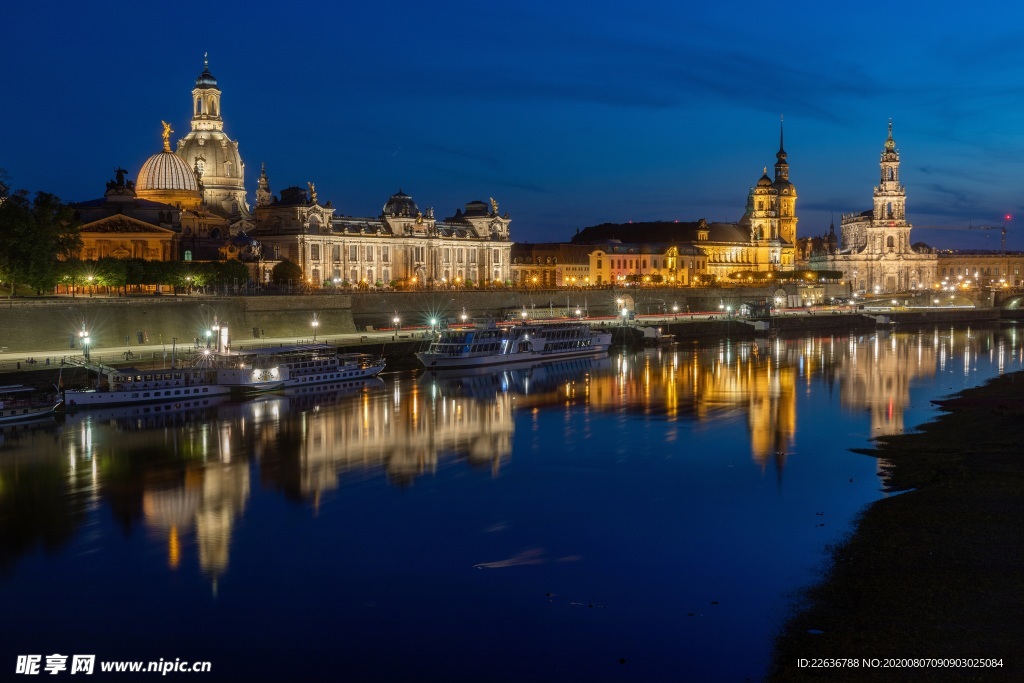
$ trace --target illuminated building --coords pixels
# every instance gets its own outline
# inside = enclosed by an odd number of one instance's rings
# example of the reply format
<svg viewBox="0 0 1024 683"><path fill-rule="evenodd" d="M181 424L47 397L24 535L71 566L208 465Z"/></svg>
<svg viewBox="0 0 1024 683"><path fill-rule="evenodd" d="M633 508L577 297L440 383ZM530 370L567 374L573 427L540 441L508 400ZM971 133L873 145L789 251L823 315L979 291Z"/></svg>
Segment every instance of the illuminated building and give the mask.
<svg viewBox="0 0 1024 683"><path fill-rule="evenodd" d="M789 178L789 166L780 131L780 146L776 156L774 179L768 177L767 170L748 193L745 212L737 223L709 222L702 218L694 222L664 221L598 225L581 230L572 240L575 244L603 244L616 240L633 244L661 244L674 246L680 250L689 247L698 249L705 256L707 275L723 280L740 272L766 272L792 270L795 264L795 249L798 218L796 214L797 190ZM595 284L610 284L603 273L594 273ZM640 265L623 276L642 275Z"/></svg>
<svg viewBox="0 0 1024 683"><path fill-rule="evenodd" d="M906 220L906 189L900 182L900 155L892 135L892 121L880 160L880 182L874 189L873 209L862 213L843 214L841 225L841 245L838 253L828 254L816 264L815 268L843 271L843 279L850 282L855 293L886 293L931 288L935 278L937 259L932 249L923 244L913 245L910 236L912 225Z"/></svg>
<svg viewBox="0 0 1024 683"><path fill-rule="evenodd" d="M307 188L289 187L281 191L279 199L271 194L269 181L264 168L258 181L255 236L262 244L263 272L260 277L266 281L274 264L287 260L301 267L303 282L314 287L344 283L369 287L396 285L410 288L505 284L510 278L509 214L500 215L496 200L470 202L450 218L436 221L432 208L421 211L411 196L400 190L389 198L377 218L336 217L332 202L321 203L313 183L308 183Z"/></svg>
<svg viewBox="0 0 1024 683"><path fill-rule="evenodd" d="M203 202L210 211L229 220L232 233L246 230L251 227L251 219L244 182L244 166L238 150L238 141L233 141L225 134L221 105L221 92L216 79L209 71L208 62L204 55L204 71L197 77L192 94L192 109L191 130L178 144L175 153L184 161L187 168L192 169L201 181Z"/></svg>

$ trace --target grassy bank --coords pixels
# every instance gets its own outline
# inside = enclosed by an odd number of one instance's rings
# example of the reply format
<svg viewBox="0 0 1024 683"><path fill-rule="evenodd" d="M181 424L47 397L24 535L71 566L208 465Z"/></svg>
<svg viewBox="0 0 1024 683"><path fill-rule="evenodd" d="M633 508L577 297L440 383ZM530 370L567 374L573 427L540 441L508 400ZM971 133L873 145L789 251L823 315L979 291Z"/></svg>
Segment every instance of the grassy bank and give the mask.
<svg viewBox="0 0 1024 683"><path fill-rule="evenodd" d="M814 680L1024 680L1024 446L1024 373L1007 375L940 403L945 412L918 432L879 439L875 449L864 453L879 458L889 492L904 492L879 501L866 509L849 539L832 550L831 562L822 583L806 591L798 613L791 617L777 641L769 681ZM1002 668L865 668L863 658L891 659L916 658L1001 658ZM861 666L854 668L801 668L797 662L817 658L856 658Z"/></svg>

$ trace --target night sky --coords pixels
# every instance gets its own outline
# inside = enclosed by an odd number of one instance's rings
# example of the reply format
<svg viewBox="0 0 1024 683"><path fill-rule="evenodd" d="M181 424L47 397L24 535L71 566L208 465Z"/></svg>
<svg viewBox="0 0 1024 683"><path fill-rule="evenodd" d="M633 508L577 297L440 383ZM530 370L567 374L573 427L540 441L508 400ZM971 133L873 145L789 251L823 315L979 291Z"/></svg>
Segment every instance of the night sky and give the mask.
<svg viewBox="0 0 1024 683"><path fill-rule="evenodd" d="M494 197L511 216L514 241L568 240L576 229L603 222L700 219L734 221L741 217L748 188L776 161L780 114L785 116L785 145L798 195L799 236L822 234L842 213L869 210L888 121L893 119L913 239L941 247L999 249L999 230L967 230L968 224L1002 226L1005 214L1022 217L1009 223L1008 249L1024 249L1024 197L1020 195L1024 142L1019 112L1024 101L1024 10L999 3L747 3L615 2L272 3L254 2L152 4L24 3L5 7L0 55L6 68L5 96L0 99L0 163L14 187L50 191L71 202L100 197L118 165L134 177L147 157L161 149L161 120L172 122L175 142L189 131L192 88L208 51L211 71L220 83L226 134L239 141L252 205L260 163L265 161L273 192L312 180L322 201L332 200L339 215L374 216L399 187L444 218L471 200Z"/></svg>

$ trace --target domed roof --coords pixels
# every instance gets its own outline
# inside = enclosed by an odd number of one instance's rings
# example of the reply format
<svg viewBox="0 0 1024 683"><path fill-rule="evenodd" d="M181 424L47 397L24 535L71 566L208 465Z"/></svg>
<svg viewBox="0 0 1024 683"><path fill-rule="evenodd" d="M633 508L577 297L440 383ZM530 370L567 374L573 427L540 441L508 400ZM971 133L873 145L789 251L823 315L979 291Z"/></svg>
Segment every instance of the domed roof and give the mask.
<svg viewBox="0 0 1024 683"><path fill-rule="evenodd" d="M397 193L392 195L383 207L383 215L391 217L416 217L420 212L416 204L410 196L406 194L400 189Z"/></svg>
<svg viewBox="0 0 1024 683"><path fill-rule="evenodd" d="M199 189L195 174L183 159L173 152L165 150L151 156L143 165L139 173L136 184L136 191L184 191L198 193Z"/></svg>
<svg viewBox="0 0 1024 683"><path fill-rule="evenodd" d="M796 189L794 185L788 180L778 180L773 183L773 186L778 190L781 195L789 195L796 196Z"/></svg>
<svg viewBox="0 0 1024 683"><path fill-rule="evenodd" d="M768 176L766 171L758 181L757 184L758 187L770 187L772 184L772 180Z"/></svg>
<svg viewBox="0 0 1024 683"><path fill-rule="evenodd" d="M216 79L209 70L207 60L204 55L204 70L197 78L195 84L196 88L217 88L218 84Z"/></svg>

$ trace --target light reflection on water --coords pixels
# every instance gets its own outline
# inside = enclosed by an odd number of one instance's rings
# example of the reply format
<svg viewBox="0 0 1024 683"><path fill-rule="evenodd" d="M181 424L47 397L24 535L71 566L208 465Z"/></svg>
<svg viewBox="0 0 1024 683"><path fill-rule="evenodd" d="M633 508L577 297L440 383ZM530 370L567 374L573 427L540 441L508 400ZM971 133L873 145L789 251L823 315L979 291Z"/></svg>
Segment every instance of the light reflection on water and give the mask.
<svg viewBox="0 0 1024 683"><path fill-rule="evenodd" d="M730 680L760 676L792 591L812 580L825 546L839 539L857 510L879 496L875 460L848 452L875 435L899 433L935 415L929 400L1021 367L1022 351L1015 331L944 329L909 333L726 341L516 370L456 374L396 375L335 391L175 409L137 408L70 415L59 425L6 428L0 448L0 597L24 627L3 648L10 653L93 652L105 658L202 658L251 680L286 676L300 659L312 680L348 672L362 680L418 679L425 665L437 679L520 680L545 672L571 671L574 678L654 680L683 677ZM202 634L219 627L272 657L259 661ZM393 657L396 641L414 649L415 657ZM106 626L82 629L82 614ZM510 657L507 642L516 642L522 657ZM337 642L326 658L322 639Z"/></svg>

